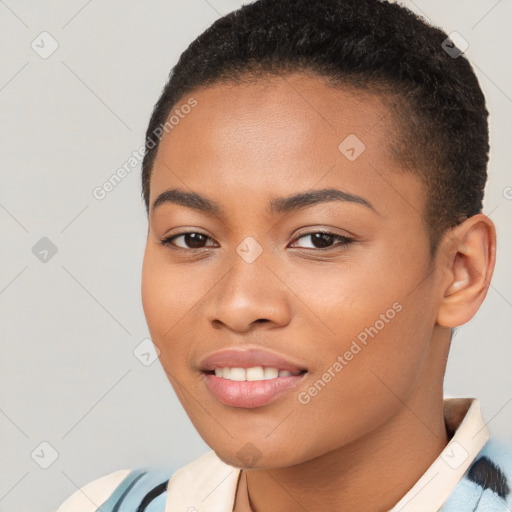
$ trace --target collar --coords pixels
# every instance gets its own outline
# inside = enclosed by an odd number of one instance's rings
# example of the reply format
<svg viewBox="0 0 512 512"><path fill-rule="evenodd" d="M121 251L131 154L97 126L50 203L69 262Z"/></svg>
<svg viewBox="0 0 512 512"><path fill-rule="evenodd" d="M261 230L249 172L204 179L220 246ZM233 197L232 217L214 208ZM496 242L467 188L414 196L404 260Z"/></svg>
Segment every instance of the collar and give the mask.
<svg viewBox="0 0 512 512"><path fill-rule="evenodd" d="M389 512L431 512L438 511L446 501L490 437L490 433L482 417L479 403L477 399L465 398L444 398L444 414L448 435L454 434L444 449L418 481L396 505Z"/></svg>
<svg viewBox="0 0 512 512"><path fill-rule="evenodd" d="M445 502L489 438L490 433L482 418L478 400L473 398L445 398L444 403L445 424L449 435L454 434L444 449L424 474L390 512L437 512ZM225 464L212 450L174 473L167 484L167 498L164 512L172 512L176 510L207 510L211 512L232 512L241 469Z"/></svg>

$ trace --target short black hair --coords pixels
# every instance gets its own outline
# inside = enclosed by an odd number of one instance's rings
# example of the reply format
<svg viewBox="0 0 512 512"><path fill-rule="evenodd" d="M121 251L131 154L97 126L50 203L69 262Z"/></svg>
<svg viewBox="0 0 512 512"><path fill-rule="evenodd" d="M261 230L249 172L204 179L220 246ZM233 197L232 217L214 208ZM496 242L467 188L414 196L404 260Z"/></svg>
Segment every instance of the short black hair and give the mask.
<svg viewBox="0 0 512 512"><path fill-rule="evenodd" d="M485 99L470 63L455 46L456 53L446 51L454 45L442 30L431 25L404 6L380 0L259 0L242 7L217 20L188 46L170 72L168 80L152 113L146 135L146 147L142 167L142 195L149 214L149 187L151 172L158 148L154 138L160 127L165 125L173 107L185 96L197 88L203 88L222 82L235 82L270 75L282 75L288 72L312 72L335 86L377 93L391 109L397 130L390 143L392 153L404 168L419 175L426 185L427 197L426 211L421 213L429 233L431 254L435 253L440 239L448 228L481 211L486 180L489 147L488 116Z"/></svg>

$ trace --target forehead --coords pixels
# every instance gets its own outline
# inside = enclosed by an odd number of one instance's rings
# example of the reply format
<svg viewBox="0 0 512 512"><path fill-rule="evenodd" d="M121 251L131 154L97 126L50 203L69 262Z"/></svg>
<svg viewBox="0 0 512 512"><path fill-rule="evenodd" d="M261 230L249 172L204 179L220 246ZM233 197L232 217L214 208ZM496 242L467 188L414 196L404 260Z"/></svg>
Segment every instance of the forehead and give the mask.
<svg viewBox="0 0 512 512"><path fill-rule="evenodd" d="M255 82L219 83L207 88L200 88L185 97L173 108L173 113L193 97L198 104L164 135L160 143L151 181L151 199L171 184L182 187L208 189L224 192L230 190L238 197L250 188L256 197L287 194L292 190L313 188L317 185L344 185L356 193L362 192L382 195L382 200L389 199L389 179L395 179L397 172L402 174L390 150L395 128L393 115L378 95L360 90L333 87L320 78L302 73L264 78Z"/></svg>
<svg viewBox="0 0 512 512"><path fill-rule="evenodd" d="M198 103L189 116L184 118L172 130L173 137L169 137L166 146L174 151L185 152L193 142L184 131L185 126L191 131L201 134L201 145L212 152L211 156L215 156L215 149L222 149L223 154L228 146L243 143L246 151L256 150L261 154L263 145L265 156L275 158L290 151L296 155L312 147L320 148L315 153L320 153L322 148L336 149L341 141L350 134L356 134L367 146L372 146L372 150L386 151L388 146L382 135L387 132L387 140L394 125L391 113L378 96L365 91L346 87L340 88L329 85L319 76L302 73L282 75L258 79L254 82L236 82L218 83L205 89L198 89L192 94ZM189 153L187 160L193 159L194 155Z"/></svg>

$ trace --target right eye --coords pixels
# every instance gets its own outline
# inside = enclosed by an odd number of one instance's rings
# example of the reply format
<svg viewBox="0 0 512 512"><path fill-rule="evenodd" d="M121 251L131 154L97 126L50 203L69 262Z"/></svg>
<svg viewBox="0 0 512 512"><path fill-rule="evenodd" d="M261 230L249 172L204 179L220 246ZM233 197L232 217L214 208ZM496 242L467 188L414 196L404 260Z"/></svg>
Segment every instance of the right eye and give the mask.
<svg viewBox="0 0 512 512"><path fill-rule="evenodd" d="M204 243L208 240L213 240L208 236L199 232L191 232L184 232L176 234L161 240L161 244L168 247L172 249L181 249L188 250L201 249L205 247ZM184 246L174 242L181 239L181 244L185 244Z"/></svg>

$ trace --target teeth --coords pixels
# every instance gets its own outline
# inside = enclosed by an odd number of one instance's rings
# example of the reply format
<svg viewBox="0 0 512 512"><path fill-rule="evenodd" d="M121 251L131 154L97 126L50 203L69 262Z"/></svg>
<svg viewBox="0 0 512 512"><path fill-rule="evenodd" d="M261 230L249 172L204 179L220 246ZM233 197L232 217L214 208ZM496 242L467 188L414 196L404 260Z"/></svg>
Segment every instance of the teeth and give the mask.
<svg viewBox="0 0 512 512"><path fill-rule="evenodd" d="M276 368L257 366L258 367L244 368L233 367L215 368L215 376L234 381L254 381L274 379L280 377L288 377L293 375L293 373L287 370L280 370Z"/></svg>
<svg viewBox="0 0 512 512"><path fill-rule="evenodd" d="M263 367L254 367L250 368L247 368L245 374L246 372L246 379L247 381L251 381L264 380L264 372Z"/></svg>
<svg viewBox="0 0 512 512"><path fill-rule="evenodd" d="M231 380L238 381L243 381L247 380L246 377L246 370L243 368L231 368L229 373L229 377L227 377ZM223 369L223 375L225 371L226 373L226 369Z"/></svg>
<svg viewBox="0 0 512 512"><path fill-rule="evenodd" d="M279 370L275 368L267 367L264 370L264 379L266 380L276 378L278 377Z"/></svg>

